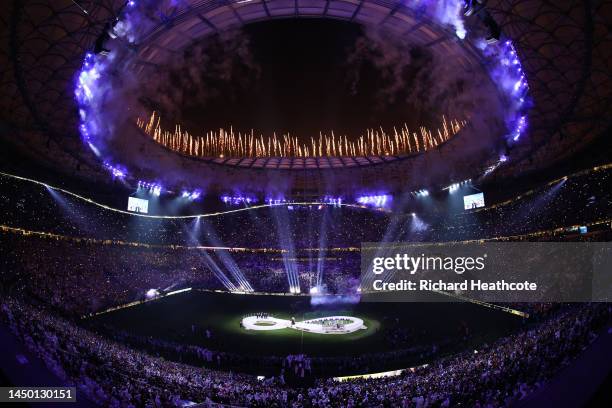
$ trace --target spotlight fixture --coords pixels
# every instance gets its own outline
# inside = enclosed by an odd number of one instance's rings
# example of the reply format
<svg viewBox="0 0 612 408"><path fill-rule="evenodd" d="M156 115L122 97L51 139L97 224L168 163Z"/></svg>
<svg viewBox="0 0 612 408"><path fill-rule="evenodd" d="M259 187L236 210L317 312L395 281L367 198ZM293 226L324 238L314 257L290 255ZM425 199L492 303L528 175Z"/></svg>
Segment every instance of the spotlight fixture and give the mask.
<svg viewBox="0 0 612 408"><path fill-rule="evenodd" d="M364 196L358 197L356 201L360 204L379 208L384 207L391 201L391 196L386 194L382 194L384 195L380 195Z"/></svg>
<svg viewBox="0 0 612 408"><path fill-rule="evenodd" d="M160 196L162 191L162 189L161 185L154 183L146 182L142 181L138 181L137 188L138 186L138 190L142 190L140 189L146 190L151 194L155 196Z"/></svg>
<svg viewBox="0 0 612 408"><path fill-rule="evenodd" d="M273 198L269 198L265 200L268 205L279 205L288 203L293 202L293 201L285 199L286 198L279 198L271 199Z"/></svg>
<svg viewBox="0 0 612 408"><path fill-rule="evenodd" d="M460 187L465 185L471 183L471 179L466 179L466 180L456 183L454 183L450 185L443 189L444 190L449 190L449 194L450 192L451 194L458 190Z"/></svg>
<svg viewBox="0 0 612 408"><path fill-rule="evenodd" d="M149 289L146 293L145 295L147 299L152 299L159 296L160 294L159 290L157 289Z"/></svg>
<svg viewBox="0 0 612 408"><path fill-rule="evenodd" d="M231 196L225 195L220 197L222 202L223 202L230 205L236 205L256 203L257 199L253 197L247 196L238 195L236 196Z"/></svg>
<svg viewBox="0 0 612 408"><path fill-rule="evenodd" d="M181 194L181 197L188 200L193 201L198 199L201 195L201 191L197 190L196 190L192 192L185 190L183 190Z"/></svg>
<svg viewBox="0 0 612 408"><path fill-rule="evenodd" d="M333 197L327 196L323 198L323 203L332 205L336 207L340 207L342 205L343 199L342 197Z"/></svg>
<svg viewBox="0 0 612 408"><path fill-rule="evenodd" d="M116 178L123 179L127 176L127 172L124 169L117 166L113 165L108 162L104 162L103 164L106 169L111 173L113 178Z"/></svg>

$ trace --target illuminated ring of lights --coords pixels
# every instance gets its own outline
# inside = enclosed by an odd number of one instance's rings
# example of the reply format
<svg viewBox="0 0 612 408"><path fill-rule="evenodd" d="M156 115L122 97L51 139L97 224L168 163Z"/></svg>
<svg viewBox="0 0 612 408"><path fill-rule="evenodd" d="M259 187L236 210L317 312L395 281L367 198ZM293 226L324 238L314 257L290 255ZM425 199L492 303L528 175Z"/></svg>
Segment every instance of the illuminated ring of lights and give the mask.
<svg viewBox="0 0 612 408"><path fill-rule="evenodd" d="M577 225L565 226L547 230L542 230L519 235L491 237L491 238L441 242L436 245L446 245L450 243L460 244L505 241L512 239L522 239L547 235L575 230L577 228L582 225L589 227L596 226L610 225L612 218L606 218L583 224ZM276 248L255 248L233 247L195 246L191 246L172 244L145 244L140 242L112 241L113 245L136 247L173 249L179 248L184 249L226 250L249 252L272 252L283 253L288 251ZM32 236L43 237L66 240L72 242L85 242L97 244L107 244L109 241L105 239L97 239L85 237L79 237L69 236L40 231L36 231L0 224L0 231L27 236ZM359 252L361 248L351 247L344 247L342 248L334 248L328 249L331 251ZM320 251L320 248L305 248L302 250L311 251ZM309 296L308 294L303 294L299 293L294 295ZM260 293L271 294L266 292L257 292Z"/></svg>
<svg viewBox="0 0 612 408"><path fill-rule="evenodd" d="M515 49L511 42L506 40L490 45L482 38L470 40L472 45L481 51L481 55L489 59L491 63L487 67L491 79L497 84L499 92L505 96L509 103L506 114L506 127L511 130L505 137L509 144L517 142L527 126L527 118L525 114L528 85ZM96 109L100 104L101 92L96 93L97 87L93 86L112 64L111 60L108 65L101 63L103 57L87 52L77 79L75 97L79 110L80 121L79 128L83 141L88 145L96 155L100 156L95 144L100 126L96 121ZM465 41L467 33L463 18L463 0L452 0L448 2L404 4L405 7L443 27L452 27L459 41ZM130 16L136 18L141 17L140 5L137 0L127 2L116 24L120 29L113 31L117 36L131 44L135 44L140 40L139 25L130 20ZM102 158L104 167L114 176L122 179L128 176L127 167Z"/></svg>
<svg viewBox="0 0 612 408"><path fill-rule="evenodd" d="M285 329L292 329L305 332L328 335L349 334L361 330L367 329L362 319L350 316L329 316L292 323L291 320L281 319L270 316L265 317L249 316L241 320L243 326L246 330L259 331L271 331ZM343 320L351 322L344 324L339 327L337 326L326 327L320 323L323 320Z"/></svg>
<svg viewBox="0 0 612 408"><path fill-rule="evenodd" d="M364 205L345 203L339 203L331 204L323 202L288 202L261 204L229 210L209 213L190 215L153 215L127 211L119 209L97 202L90 198L84 197L73 192L35 180L15 175L0 172L0 175L34 183L50 189L64 193L91 204L107 210L132 216L155 219L190 219L220 216L235 213L264 208L275 207L326 205L330 205L338 207L348 207L371 211L385 211L381 209L375 209Z"/></svg>
<svg viewBox="0 0 612 408"><path fill-rule="evenodd" d="M157 219L186 219L204 217L213 217L255 209L270 207L277 207L295 205L328 205L361 209L371 211L373 210L386 212L385 210L372 208L365 205L360 205L345 203L340 203L332 204L320 202L306 202L269 204L265 204L212 213L180 216L156 215L152 215L126 211L103 204L97 202L92 199L85 197L59 187L53 186L43 182L28 178L11 174L0 172L0 176L12 178L33 183L55 191L59 191L91 204L107 210L132 216ZM496 204L495 204L470 211L475 213L485 211L505 206L524 198L530 196L535 193L535 188L522 193L515 197ZM591 169L587 169L555 179L546 184L546 187L557 183L564 179L568 179L593 172L605 170L612 168L612 162L604 165L594 167ZM460 242L472 242L470 241L457 241ZM517 235L519 237L524 235Z"/></svg>

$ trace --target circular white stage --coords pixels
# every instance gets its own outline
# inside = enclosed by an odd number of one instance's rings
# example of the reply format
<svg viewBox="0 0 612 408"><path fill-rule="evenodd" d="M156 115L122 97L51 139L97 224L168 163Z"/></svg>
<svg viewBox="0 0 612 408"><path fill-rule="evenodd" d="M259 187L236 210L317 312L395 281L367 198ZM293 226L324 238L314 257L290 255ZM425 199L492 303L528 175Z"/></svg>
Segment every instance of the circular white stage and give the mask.
<svg viewBox="0 0 612 408"><path fill-rule="evenodd" d="M242 319L242 325L246 330L265 331L277 330L288 328L301 331L322 334L346 334L367 328L362 319L349 316L331 316L297 322L294 323L290 320L281 319L270 316L249 316Z"/></svg>

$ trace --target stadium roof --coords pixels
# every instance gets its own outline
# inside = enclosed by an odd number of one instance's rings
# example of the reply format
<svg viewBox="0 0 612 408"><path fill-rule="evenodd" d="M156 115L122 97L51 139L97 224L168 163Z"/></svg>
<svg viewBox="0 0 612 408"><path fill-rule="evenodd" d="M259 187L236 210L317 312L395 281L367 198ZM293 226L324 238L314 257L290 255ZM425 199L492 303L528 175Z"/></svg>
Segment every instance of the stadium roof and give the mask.
<svg viewBox="0 0 612 408"><path fill-rule="evenodd" d="M510 173L545 165L575 151L610 128L612 99L612 38L611 34L612 0L597 2L492 0L487 2L487 8L506 35L513 40L527 75L533 107L529 114L529 134L512 152L505 171ZM102 178L101 165L79 139L77 130L78 116L73 96L75 75L81 66L83 56L103 31L105 23L116 16L125 1L106 0L87 2L33 0L25 2L10 2L3 7L2 23L4 28L0 35L0 57L2 72L0 77L2 137L36 159L72 173L77 169L83 177ZM194 39L237 24L273 18L302 16L307 17L323 16L382 26L410 36L411 40L445 55L452 55L463 64L478 64L473 51L450 38L444 31L415 16L399 1L371 0L245 0L239 1L188 1L189 6L160 24L138 48L142 70L163 60L165 53L180 50ZM376 157L320 158L211 159L212 163L240 168L301 169L353 168L363 172L354 177L359 180L379 177L380 172L367 170L371 164L408 163L393 156ZM404 175L407 170L398 165L393 170Z"/></svg>

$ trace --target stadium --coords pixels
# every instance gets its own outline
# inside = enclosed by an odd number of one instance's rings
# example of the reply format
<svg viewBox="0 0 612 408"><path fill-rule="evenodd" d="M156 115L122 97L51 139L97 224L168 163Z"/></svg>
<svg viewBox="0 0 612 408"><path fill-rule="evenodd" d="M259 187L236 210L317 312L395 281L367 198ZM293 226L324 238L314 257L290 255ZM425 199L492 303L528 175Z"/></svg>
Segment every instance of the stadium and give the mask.
<svg viewBox="0 0 612 408"><path fill-rule="evenodd" d="M612 0L491 0L9 0L0 14L0 345L0 402L18 406L153 407L596 407L612 404L612 108Z"/></svg>

